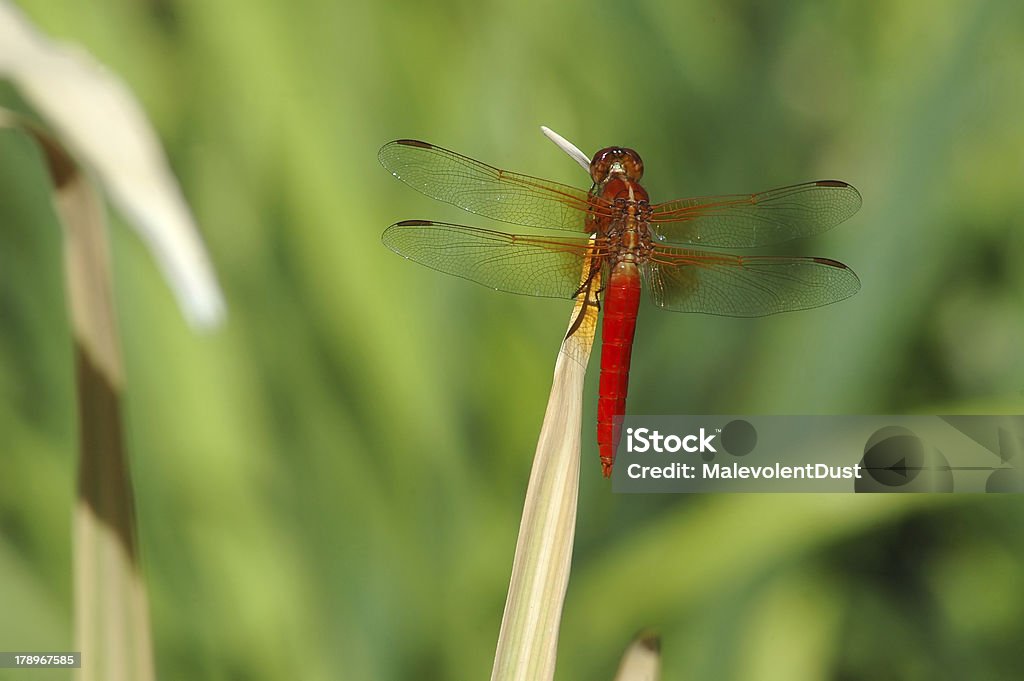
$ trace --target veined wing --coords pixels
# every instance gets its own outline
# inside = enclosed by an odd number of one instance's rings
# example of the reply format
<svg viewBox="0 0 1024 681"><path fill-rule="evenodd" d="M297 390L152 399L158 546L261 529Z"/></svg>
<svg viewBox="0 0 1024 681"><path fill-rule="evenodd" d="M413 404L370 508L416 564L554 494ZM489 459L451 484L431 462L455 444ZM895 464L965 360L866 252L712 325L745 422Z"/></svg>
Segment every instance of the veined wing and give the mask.
<svg viewBox="0 0 1024 681"><path fill-rule="evenodd" d="M653 303L668 310L740 317L753 317L817 307L840 301L859 291L860 283L855 273L843 263L825 258L808 257L740 256L671 248L657 248L642 269Z"/></svg>
<svg viewBox="0 0 1024 681"><path fill-rule="evenodd" d="M398 178L427 196L447 202L473 213L509 223L536 227L585 232L587 209L609 215L612 209L598 199L592 201L585 190L554 182L502 170L431 144L414 140L396 140L382 147L378 157L383 166Z"/></svg>
<svg viewBox="0 0 1024 681"><path fill-rule="evenodd" d="M746 195L730 195L676 200L653 206L650 221L651 228L661 238L670 242L714 247L741 248L759 247L819 234L830 229L855 214L862 204L860 193L852 186L839 180L823 180Z"/></svg>
<svg viewBox="0 0 1024 681"><path fill-rule="evenodd" d="M604 254L600 246L593 247L587 238L540 237L517 235L453 224L419 220L398 222L388 228L382 236L383 243L398 254L436 270L468 279L493 289L519 294L543 297L573 298L581 286L581 275L591 256L600 257Z"/></svg>

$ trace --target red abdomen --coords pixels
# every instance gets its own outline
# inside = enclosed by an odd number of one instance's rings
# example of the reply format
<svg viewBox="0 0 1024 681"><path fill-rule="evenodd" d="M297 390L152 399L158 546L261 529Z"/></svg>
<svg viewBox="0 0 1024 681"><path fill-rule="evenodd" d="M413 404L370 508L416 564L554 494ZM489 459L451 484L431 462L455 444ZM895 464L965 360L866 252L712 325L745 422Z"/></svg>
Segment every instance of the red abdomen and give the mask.
<svg viewBox="0 0 1024 681"><path fill-rule="evenodd" d="M601 365L598 408L597 435L603 474L606 478L610 476L621 433L616 432L613 421L615 416L624 414L632 346L641 288L639 270L634 262L620 262L612 270L604 294Z"/></svg>

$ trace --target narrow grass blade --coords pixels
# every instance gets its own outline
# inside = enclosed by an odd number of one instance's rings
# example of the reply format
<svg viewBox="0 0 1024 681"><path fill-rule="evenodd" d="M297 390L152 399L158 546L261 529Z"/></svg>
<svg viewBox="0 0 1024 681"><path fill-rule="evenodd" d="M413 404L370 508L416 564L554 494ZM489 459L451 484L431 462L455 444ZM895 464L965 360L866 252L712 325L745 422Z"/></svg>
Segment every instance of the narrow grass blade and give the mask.
<svg viewBox="0 0 1024 681"><path fill-rule="evenodd" d="M580 164L583 169L589 174L590 170L590 160L585 153L573 144L557 133L545 126L541 126L542 133Z"/></svg>
<svg viewBox="0 0 1024 681"><path fill-rule="evenodd" d="M582 311L584 318L574 333L564 341L556 362L552 387L538 442L526 496L514 560L512 574L491 677L493 681L541 681L553 679L561 614L569 576L576 518L579 477L582 412L582 395L586 370L596 328L597 309L593 304L584 306L582 297L574 307L570 329Z"/></svg>
<svg viewBox="0 0 1024 681"><path fill-rule="evenodd" d="M647 633L638 636L630 645L624 654L614 681L659 681L661 674L660 639L655 635Z"/></svg>
<svg viewBox="0 0 1024 681"><path fill-rule="evenodd" d="M81 681L153 681L154 675L147 599L138 561L133 497L121 417L123 372L113 299L106 227L101 200L68 153L52 136L0 109L0 127L18 128L30 135L43 150L53 184L53 201L64 231L64 257L67 293L74 344L79 424L79 469L78 496L73 519L73 555L76 647L82 654Z"/></svg>

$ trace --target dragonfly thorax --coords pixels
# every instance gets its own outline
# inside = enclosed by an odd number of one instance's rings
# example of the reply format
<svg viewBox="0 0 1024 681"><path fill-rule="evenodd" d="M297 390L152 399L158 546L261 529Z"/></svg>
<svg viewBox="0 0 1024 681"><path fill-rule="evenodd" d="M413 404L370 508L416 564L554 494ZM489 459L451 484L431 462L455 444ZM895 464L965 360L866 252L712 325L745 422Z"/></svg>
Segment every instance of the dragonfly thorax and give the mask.
<svg viewBox="0 0 1024 681"><path fill-rule="evenodd" d="M647 230L646 223L650 216L651 209L647 193L639 183L622 174L612 174L601 182L595 183L590 192L592 209L587 217L587 231L593 234L614 238L628 231L643 231L646 236ZM593 163L592 168L598 167L601 158L607 158L611 152L628 150L611 148L601 151Z"/></svg>
<svg viewBox="0 0 1024 681"><path fill-rule="evenodd" d="M598 195L617 206L621 210L625 210L629 204L638 204L640 209L646 208L649 200L646 190L637 182L619 177L615 177L598 186Z"/></svg>
<svg viewBox="0 0 1024 681"><path fill-rule="evenodd" d="M628 221L616 221L606 236L610 254L608 258L609 264L613 265L622 262L631 262L639 264L647 261L653 249L653 245L650 231L645 224Z"/></svg>

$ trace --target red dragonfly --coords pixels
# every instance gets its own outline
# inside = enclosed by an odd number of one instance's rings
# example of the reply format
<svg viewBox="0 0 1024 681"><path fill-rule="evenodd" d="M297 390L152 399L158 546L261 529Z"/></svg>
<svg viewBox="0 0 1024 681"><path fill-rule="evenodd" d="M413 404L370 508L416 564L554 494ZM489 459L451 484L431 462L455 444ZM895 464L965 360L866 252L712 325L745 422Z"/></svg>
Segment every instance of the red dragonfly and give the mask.
<svg viewBox="0 0 1024 681"><path fill-rule="evenodd" d="M426 266L503 291L541 297L603 299L602 346L597 432L603 475L610 476L619 439L613 417L624 414L632 346L642 278L655 305L668 310L743 317L752 317L817 307L843 300L860 290L859 279L848 266L828 258L730 254L692 247L738 249L759 247L819 234L851 217L862 204L856 188L839 180L822 180L751 194L689 198L653 204L640 184L644 164L634 150L612 146L598 151L590 163L590 191L503 170L425 142L399 139L382 147L378 159L392 174L424 194L488 218L531 227L574 232L580 236L567 237L518 235L448 223L414 220L396 223L385 231L381 240L393 251Z"/></svg>

